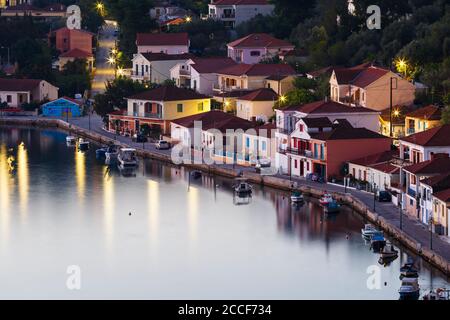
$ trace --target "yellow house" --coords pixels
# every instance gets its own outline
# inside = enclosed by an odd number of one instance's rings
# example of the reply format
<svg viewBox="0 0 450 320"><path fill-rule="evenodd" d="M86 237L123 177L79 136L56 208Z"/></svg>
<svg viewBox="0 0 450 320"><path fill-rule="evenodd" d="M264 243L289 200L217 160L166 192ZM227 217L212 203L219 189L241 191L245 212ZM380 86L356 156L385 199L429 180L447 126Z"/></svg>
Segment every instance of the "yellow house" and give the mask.
<svg viewBox="0 0 450 320"><path fill-rule="evenodd" d="M433 222L435 226L438 225L441 229L439 233L446 236L449 236L449 229L450 219L449 215L450 207L450 189L446 189L433 194Z"/></svg>
<svg viewBox="0 0 450 320"><path fill-rule="evenodd" d="M406 135L415 134L413 133L421 132L426 130L440 125L441 117L441 110L438 106L430 105L425 107L417 109L405 115L405 125Z"/></svg>
<svg viewBox="0 0 450 320"><path fill-rule="evenodd" d="M251 121L252 120L257 120L267 122L274 114L273 108L275 103L278 99L278 96L272 89L265 88L261 89L258 89L238 98L236 103L237 105L236 111L236 115L241 118Z"/></svg>
<svg viewBox="0 0 450 320"><path fill-rule="evenodd" d="M144 124L152 126L160 126L162 134L166 134L170 132L170 122L173 120L193 115L211 110L211 99L207 96L198 93L189 89L180 88L173 86L161 86L161 87L140 93L127 98L127 110L119 114L113 113L109 115L109 130L114 132L118 131L123 134L127 135L131 135L139 131L139 128Z"/></svg>
<svg viewBox="0 0 450 320"><path fill-rule="evenodd" d="M333 70L330 80L330 96L333 101L344 103L355 106L360 106L379 111L386 109L390 106L390 90L392 82L392 105L411 105L414 101L416 88L413 84L392 71L369 64L364 64L350 68L337 68Z"/></svg>
<svg viewBox="0 0 450 320"><path fill-rule="evenodd" d="M395 138L399 138L405 136L405 118L408 113L412 111L412 106L394 106L392 109L392 115L390 114L391 112L390 108L381 111L379 118L380 126L380 133L386 136L390 136L391 117L392 119L392 136Z"/></svg>
<svg viewBox="0 0 450 320"><path fill-rule="evenodd" d="M285 75L274 75L267 78L266 79L266 88L268 88L274 90L279 96L284 95L290 91L294 90L294 83L295 77L291 75L283 76Z"/></svg>

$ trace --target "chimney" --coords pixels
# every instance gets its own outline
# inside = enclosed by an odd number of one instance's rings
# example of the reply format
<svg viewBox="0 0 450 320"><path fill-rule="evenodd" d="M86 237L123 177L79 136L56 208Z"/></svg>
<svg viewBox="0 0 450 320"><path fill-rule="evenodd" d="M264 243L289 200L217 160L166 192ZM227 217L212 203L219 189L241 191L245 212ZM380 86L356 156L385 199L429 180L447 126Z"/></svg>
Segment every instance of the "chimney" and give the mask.
<svg viewBox="0 0 450 320"><path fill-rule="evenodd" d="M449 154L447 153L432 153L431 156L431 160L439 159L448 158L449 158Z"/></svg>

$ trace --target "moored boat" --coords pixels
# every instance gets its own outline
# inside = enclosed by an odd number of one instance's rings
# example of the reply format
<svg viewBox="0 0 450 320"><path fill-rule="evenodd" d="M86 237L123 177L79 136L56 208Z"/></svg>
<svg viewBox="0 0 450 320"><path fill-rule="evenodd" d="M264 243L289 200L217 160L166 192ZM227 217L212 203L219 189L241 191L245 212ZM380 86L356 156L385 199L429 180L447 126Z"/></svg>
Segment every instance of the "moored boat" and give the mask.
<svg viewBox="0 0 450 320"><path fill-rule="evenodd" d="M401 286L399 290L400 298L402 300L416 300L419 298L420 294L420 289L417 278L403 278L402 281Z"/></svg>
<svg viewBox="0 0 450 320"><path fill-rule="evenodd" d="M296 191L292 192L292 193L290 197L292 203L300 203L304 202L304 198L301 192L297 191Z"/></svg>
<svg viewBox="0 0 450 320"><path fill-rule="evenodd" d="M362 236L367 239L370 239L374 233L380 232L371 224L365 224L364 228L361 229Z"/></svg>
<svg viewBox="0 0 450 320"><path fill-rule="evenodd" d="M334 200L335 201L330 202L325 205L324 204L324 209L325 213L329 214L333 213L337 213L340 212L340 207L341 207L339 203L338 202Z"/></svg>
<svg viewBox="0 0 450 320"><path fill-rule="evenodd" d="M253 189L253 187L243 179L236 179L237 181L237 183L233 186L235 193L239 196L251 196Z"/></svg>
<svg viewBox="0 0 450 320"><path fill-rule="evenodd" d="M119 151L119 146L115 145L112 145L108 147L105 153L106 163L109 164L110 164L118 159L117 158Z"/></svg>
<svg viewBox="0 0 450 320"><path fill-rule="evenodd" d="M400 274L400 279L407 278L418 278L419 274L418 273L418 269L415 268L413 262L407 262L400 268L401 276Z"/></svg>
<svg viewBox="0 0 450 320"><path fill-rule="evenodd" d="M76 144L76 137L70 135L66 137L66 142L67 146L75 146Z"/></svg>
<svg viewBox="0 0 450 320"><path fill-rule="evenodd" d="M319 203L322 205L327 205L329 203L333 202L334 200L331 194L327 193L326 193L320 198Z"/></svg>
<svg viewBox="0 0 450 320"><path fill-rule="evenodd" d="M394 247L392 244L389 244L385 246L384 247L380 253L381 258L386 260L395 259L397 256L398 258L398 252Z"/></svg>
<svg viewBox="0 0 450 320"><path fill-rule="evenodd" d="M200 171L196 170L195 170L191 172L190 173L190 174L193 179L197 179L201 178L202 174Z"/></svg>
<svg viewBox="0 0 450 320"><path fill-rule="evenodd" d="M98 160L102 160L106 158L106 156L107 148L100 148L96 150L96 157Z"/></svg>
<svg viewBox="0 0 450 320"><path fill-rule="evenodd" d="M121 148L119 152L117 159L119 163L119 169L125 169L134 168L138 165L138 161L136 153L136 149L130 148Z"/></svg>
<svg viewBox="0 0 450 320"><path fill-rule="evenodd" d="M386 241L383 235L381 234L374 234L371 239L371 246L372 250L376 253L380 253L382 251L386 244Z"/></svg>
<svg viewBox="0 0 450 320"><path fill-rule="evenodd" d="M79 151L87 151L89 149L90 145L90 143L82 138L80 138L78 142L78 147Z"/></svg>

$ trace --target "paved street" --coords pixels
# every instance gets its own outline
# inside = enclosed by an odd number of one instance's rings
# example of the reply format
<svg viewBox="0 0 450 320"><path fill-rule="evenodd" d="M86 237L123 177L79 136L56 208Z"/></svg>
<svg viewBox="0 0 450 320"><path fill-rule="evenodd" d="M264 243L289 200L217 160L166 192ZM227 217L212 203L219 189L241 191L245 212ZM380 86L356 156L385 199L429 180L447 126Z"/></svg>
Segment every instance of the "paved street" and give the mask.
<svg viewBox="0 0 450 320"><path fill-rule="evenodd" d="M106 81L114 78L114 68L107 60L109 56L111 51L115 46L115 42L116 38L114 35L115 26L112 22L108 21L103 27L99 35L99 45L97 49L96 56L96 70L92 84L92 97L99 93L102 93L105 89L105 85Z"/></svg>

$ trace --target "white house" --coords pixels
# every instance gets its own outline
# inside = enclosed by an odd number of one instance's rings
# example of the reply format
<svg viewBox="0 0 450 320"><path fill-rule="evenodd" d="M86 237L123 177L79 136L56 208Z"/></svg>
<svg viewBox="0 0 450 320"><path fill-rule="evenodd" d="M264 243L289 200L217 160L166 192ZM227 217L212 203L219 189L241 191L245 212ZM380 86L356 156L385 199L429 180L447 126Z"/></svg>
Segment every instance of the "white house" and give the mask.
<svg viewBox="0 0 450 320"><path fill-rule="evenodd" d="M136 42L138 53L145 53L149 52L154 53L179 54L188 53L190 44L189 37L187 33L138 33L137 35Z"/></svg>
<svg viewBox="0 0 450 320"><path fill-rule="evenodd" d="M243 143L245 158L247 164L251 164L255 163L255 160L264 159L270 159L271 162L275 161L276 147L275 133L276 129L276 125L273 123L268 123L261 126L256 127L255 130L250 130L243 135Z"/></svg>
<svg viewBox="0 0 450 320"><path fill-rule="evenodd" d="M45 100L54 100L58 98L58 91L59 89L48 82L44 80L36 79L0 79L0 103L6 102L10 108L20 107L23 103L38 102Z"/></svg>
<svg viewBox="0 0 450 320"><path fill-rule="evenodd" d="M149 81L155 83L160 83L171 79L170 70L177 64L185 62L193 57L193 55L187 53L183 54L149 53L139 53L134 55L132 60L133 68L131 72L131 78L136 81Z"/></svg>
<svg viewBox="0 0 450 320"><path fill-rule="evenodd" d="M228 44L228 56L239 63L253 64L258 63L262 60L272 58L290 51L294 50L295 46L286 41L275 38L268 34L262 33L255 33L236 40Z"/></svg>
<svg viewBox="0 0 450 320"><path fill-rule="evenodd" d="M218 70L237 64L232 59L220 57L212 57L210 58L193 58L183 62L181 62L171 68L170 72L172 81L173 79L177 86L191 88L202 94L209 95L213 95L213 87L218 85Z"/></svg>
<svg viewBox="0 0 450 320"><path fill-rule="evenodd" d="M219 20L223 22L225 26L232 28L236 27L243 22L247 21L260 14L263 15L269 15L273 13L274 5L270 4L268 0L211 0L211 2L208 6L208 18Z"/></svg>

